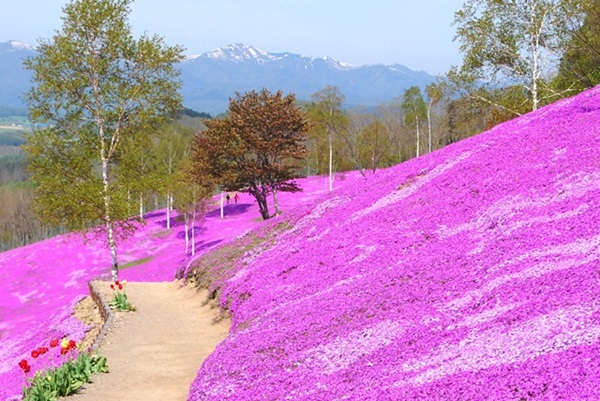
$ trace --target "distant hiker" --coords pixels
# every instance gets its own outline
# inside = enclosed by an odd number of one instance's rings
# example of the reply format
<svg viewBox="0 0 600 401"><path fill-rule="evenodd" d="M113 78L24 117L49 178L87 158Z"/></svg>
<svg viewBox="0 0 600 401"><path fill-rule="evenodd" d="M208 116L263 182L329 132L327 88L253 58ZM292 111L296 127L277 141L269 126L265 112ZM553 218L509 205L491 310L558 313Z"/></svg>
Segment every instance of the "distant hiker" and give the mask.
<svg viewBox="0 0 600 401"><path fill-rule="evenodd" d="M237 204L239 199L239 195L236 193L234 197L235 204Z"/></svg>
<svg viewBox="0 0 600 401"><path fill-rule="evenodd" d="M228 194L227 193L226 198L227 204L229 204L230 199L230 195Z"/></svg>

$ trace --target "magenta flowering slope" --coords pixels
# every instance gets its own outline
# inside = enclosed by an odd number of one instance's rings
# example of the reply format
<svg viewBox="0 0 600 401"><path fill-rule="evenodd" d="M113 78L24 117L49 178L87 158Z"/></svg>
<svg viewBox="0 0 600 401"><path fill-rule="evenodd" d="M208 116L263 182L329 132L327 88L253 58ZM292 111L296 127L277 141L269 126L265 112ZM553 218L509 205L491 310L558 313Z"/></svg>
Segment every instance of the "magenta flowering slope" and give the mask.
<svg viewBox="0 0 600 401"><path fill-rule="evenodd" d="M73 306L88 293L88 280L109 277L110 258L105 247L99 242L84 243L79 235L65 235L20 248L0 253L0 379L0 400L19 399L24 380L23 373L17 363L26 358L32 366L30 376L36 371L58 363L54 359L43 357L32 360L31 351L47 344L50 339L68 337L80 342L87 328L72 316ZM124 264L130 262L145 262L121 271L120 277L127 280L144 281L171 281L182 264L186 264L189 258L184 249L184 228L181 222L174 222L172 230L166 231L165 210L151 213L146 216L146 223L130 238L119 246L120 261ZM258 207L248 194L240 194L239 204L226 205L225 218L221 220L217 209L211 211L202 222L197 222L196 248L200 253L224 243L250 229L261 225ZM307 202L326 191L326 181L318 176L299 180L300 185L305 191L298 194L281 194L280 199L283 209ZM358 174L349 174L347 182L351 182Z"/></svg>
<svg viewBox="0 0 600 401"><path fill-rule="evenodd" d="M519 400L543 399L600 400L600 151L600 87L542 109L434 153L370 176L365 183L344 187L332 194L296 211L297 223L293 232L283 235L274 248L242 267L224 285L222 302L230 302L233 319L232 333L205 362L190 389L189 400Z"/></svg>

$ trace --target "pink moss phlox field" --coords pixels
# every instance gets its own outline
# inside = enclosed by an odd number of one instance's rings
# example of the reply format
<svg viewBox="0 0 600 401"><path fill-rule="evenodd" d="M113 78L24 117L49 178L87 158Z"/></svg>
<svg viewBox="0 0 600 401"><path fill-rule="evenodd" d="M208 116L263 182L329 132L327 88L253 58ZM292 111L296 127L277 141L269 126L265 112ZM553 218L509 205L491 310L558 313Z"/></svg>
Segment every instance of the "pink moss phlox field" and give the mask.
<svg viewBox="0 0 600 401"><path fill-rule="evenodd" d="M293 232L280 236L275 247L241 266L224 285L222 302L230 305L233 322L231 334L204 363L190 389L189 400L559 400L599 400L600 392L600 87L498 126L485 133L347 185L295 211L296 223Z"/></svg>
<svg viewBox="0 0 600 401"><path fill-rule="evenodd" d="M110 260L108 251L101 241L92 240L86 244L79 235L65 235L20 248L0 253L0 370L0 400L20 399L21 390L25 382L23 373L17 364L23 359L31 360L30 351L47 344L50 339L66 336L80 342L88 328L72 316L74 306L85 296L89 295L88 281L96 278L109 279ZM185 254L183 222L172 213L173 226L170 231L166 229L166 214L164 209L145 215L145 224L141 225L134 235L119 245L119 259L123 265L130 262L144 262L120 271L120 278L132 281L172 281L180 268L189 264L191 257ZM225 218L221 221L217 201L205 219L196 222L196 242L197 255L228 241L261 224L258 207L249 195L240 193L239 204L225 205ZM280 193L280 201L284 211L296 205L308 202L326 191L326 182L321 176L298 180L304 192L294 194ZM37 358L29 375L54 363L46 358ZM338 183L349 182L358 174L346 174L347 180Z"/></svg>

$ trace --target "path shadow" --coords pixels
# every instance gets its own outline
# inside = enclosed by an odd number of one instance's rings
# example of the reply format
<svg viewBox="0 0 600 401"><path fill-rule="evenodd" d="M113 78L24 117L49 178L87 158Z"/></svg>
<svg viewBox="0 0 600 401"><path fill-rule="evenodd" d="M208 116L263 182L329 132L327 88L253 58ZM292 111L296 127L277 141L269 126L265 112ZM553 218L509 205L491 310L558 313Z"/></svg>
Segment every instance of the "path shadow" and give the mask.
<svg viewBox="0 0 600 401"><path fill-rule="evenodd" d="M253 204L229 204L224 206L224 216L235 216L243 214L247 212L252 205ZM220 217L220 208L218 208L206 214L206 217Z"/></svg>

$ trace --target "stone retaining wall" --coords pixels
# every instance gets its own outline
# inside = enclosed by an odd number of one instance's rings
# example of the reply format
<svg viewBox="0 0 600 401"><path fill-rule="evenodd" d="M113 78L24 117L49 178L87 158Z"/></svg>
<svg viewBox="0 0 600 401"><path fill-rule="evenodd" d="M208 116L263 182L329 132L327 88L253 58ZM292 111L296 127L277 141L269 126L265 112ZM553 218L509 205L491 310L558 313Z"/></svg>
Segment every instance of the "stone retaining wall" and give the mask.
<svg viewBox="0 0 600 401"><path fill-rule="evenodd" d="M89 348L88 352L96 354L108 329L112 323L114 318L113 312L101 291L98 288L98 287L94 281L90 281L88 284L89 286L90 294L92 298L98 307L103 321L100 331Z"/></svg>

